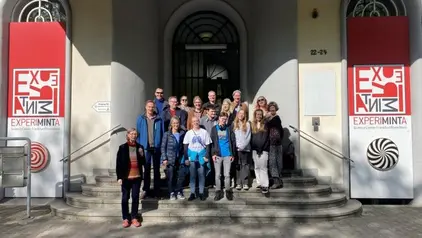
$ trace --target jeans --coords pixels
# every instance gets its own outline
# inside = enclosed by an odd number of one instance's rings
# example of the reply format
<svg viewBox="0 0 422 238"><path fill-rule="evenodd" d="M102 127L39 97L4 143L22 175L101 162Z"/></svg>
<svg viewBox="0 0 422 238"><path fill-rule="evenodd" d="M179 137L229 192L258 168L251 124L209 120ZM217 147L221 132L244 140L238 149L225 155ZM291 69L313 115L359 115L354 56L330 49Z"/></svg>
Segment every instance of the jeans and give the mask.
<svg viewBox="0 0 422 238"><path fill-rule="evenodd" d="M172 192L179 193L177 192L182 192L182 188L185 178L185 169L184 165L179 165L181 166L177 167L173 165L168 165L166 171L167 180L168 186L168 191L171 195ZM175 183L176 187L174 188L173 186Z"/></svg>
<svg viewBox="0 0 422 238"><path fill-rule="evenodd" d="M221 170L223 166L224 178L224 186L226 190L229 190L230 188L230 182L231 177L230 176L231 166L232 160L231 162L230 157L217 157L215 161L214 160L215 172L215 176L216 190L223 190L220 178L221 174Z"/></svg>
<svg viewBox="0 0 422 238"><path fill-rule="evenodd" d="M205 180L204 165L199 165L201 164L197 161L190 161L190 168L189 166L190 174L190 180L189 187L190 185L191 194L195 194L196 184L196 177L198 177L199 187L199 194L204 194Z"/></svg>
<svg viewBox="0 0 422 238"><path fill-rule="evenodd" d="M154 191L158 196L160 185L160 152L146 150L145 153L146 163L144 167L144 178L143 191L147 191L147 193L150 189L151 177L151 165L153 166L154 180Z"/></svg>
<svg viewBox="0 0 422 238"><path fill-rule="evenodd" d="M239 167L237 171L237 176L236 174L237 180L237 185L246 186L244 185L249 185L249 178L250 166L248 163L250 152L238 151Z"/></svg>
<svg viewBox="0 0 422 238"><path fill-rule="evenodd" d="M122 209L122 216L123 220L128 219L128 220L135 219L136 219L138 215L139 203L139 196L141 183L142 179L141 178L137 178L135 179L124 179L123 178L121 187L122 195L121 207ZM129 215L129 202L130 192L131 194L132 200L131 215Z"/></svg>
<svg viewBox="0 0 422 238"><path fill-rule="evenodd" d="M264 187L268 187L269 186L268 169L268 152L264 152L260 155L258 155L256 151L252 151L252 155L254 163L254 169L256 177L257 182L260 186Z"/></svg>

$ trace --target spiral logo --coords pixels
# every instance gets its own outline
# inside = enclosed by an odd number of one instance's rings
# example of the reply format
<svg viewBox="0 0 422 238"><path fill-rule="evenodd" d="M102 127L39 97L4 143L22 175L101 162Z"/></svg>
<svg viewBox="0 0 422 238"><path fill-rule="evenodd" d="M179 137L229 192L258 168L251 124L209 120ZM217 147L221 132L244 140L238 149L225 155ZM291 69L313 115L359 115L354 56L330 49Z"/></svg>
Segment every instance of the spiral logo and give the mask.
<svg viewBox="0 0 422 238"><path fill-rule="evenodd" d="M381 171L386 171L390 170L395 167L398 162L399 158L399 151L397 146L394 142L389 139L385 138L379 138L372 141L369 145L367 149L367 155L368 163L375 169Z"/></svg>
<svg viewBox="0 0 422 238"><path fill-rule="evenodd" d="M47 148L45 146L38 142L32 142L31 145L31 172L36 173L40 172L46 168L49 162L49 156Z"/></svg>

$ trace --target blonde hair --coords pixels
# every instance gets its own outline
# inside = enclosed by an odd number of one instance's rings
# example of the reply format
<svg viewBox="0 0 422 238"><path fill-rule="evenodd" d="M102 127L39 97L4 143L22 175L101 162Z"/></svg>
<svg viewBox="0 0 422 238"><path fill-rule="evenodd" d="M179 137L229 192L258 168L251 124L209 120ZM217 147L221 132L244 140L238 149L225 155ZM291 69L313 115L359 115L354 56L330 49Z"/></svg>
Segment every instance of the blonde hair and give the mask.
<svg viewBox="0 0 422 238"><path fill-rule="evenodd" d="M237 112L236 117L234 121L234 125L233 130L241 129L242 131L246 132L247 130L247 123L246 114L245 110L242 109ZM240 121L239 117L238 116L241 111L244 113L244 117L243 121Z"/></svg>
<svg viewBox="0 0 422 238"><path fill-rule="evenodd" d="M251 129L253 133L256 133L261 132L266 130L264 122L264 114L262 109L258 109L254 111L253 118L251 125ZM259 129L257 125L258 123L256 116L257 112L261 112L262 114L262 118L260 122L258 122L261 123L261 125Z"/></svg>
<svg viewBox="0 0 422 238"><path fill-rule="evenodd" d="M170 132L172 129L172 124L174 121L178 121L180 124L180 120L179 117L175 116L174 116L170 119L169 128L168 128Z"/></svg>
<svg viewBox="0 0 422 238"><path fill-rule="evenodd" d="M230 108L231 110L231 100L227 98L223 100L221 108L221 111L223 111L223 106L225 103L228 104L228 108L226 112L227 113L229 113L230 115L231 111Z"/></svg>
<svg viewBox="0 0 422 238"><path fill-rule="evenodd" d="M130 128L128 129L127 130L126 139L129 140L129 134L134 131L138 134L136 129L134 128Z"/></svg>
<svg viewBox="0 0 422 238"><path fill-rule="evenodd" d="M198 96L196 96L194 97L192 102L195 103L196 100L199 100L201 103L202 105L202 99Z"/></svg>

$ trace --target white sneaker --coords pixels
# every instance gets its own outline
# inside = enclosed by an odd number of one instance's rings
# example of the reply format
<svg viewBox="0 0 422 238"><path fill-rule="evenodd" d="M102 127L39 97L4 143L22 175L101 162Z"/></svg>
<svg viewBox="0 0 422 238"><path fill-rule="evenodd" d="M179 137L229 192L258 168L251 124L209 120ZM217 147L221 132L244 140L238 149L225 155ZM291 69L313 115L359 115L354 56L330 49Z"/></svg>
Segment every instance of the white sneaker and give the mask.
<svg viewBox="0 0 422 238"><path fill-rule="evenodd" d="M247 191L248 189L249 191L249 186L248 185L244 185L243 188L243 189Z"/></svg>
<svg viewBox="0 0 422 238"><path fill-rule="evenodd" d="M176 200L176 197L173 191L170 195L170 200L173 200L171 201Z"/></svg>
<svg viewBox="0 0 422 238"><path fill-rule="evenodd" d="M185 198L183 194L179 192L177 195L177 199L180 200L184 200Z"/></svg>

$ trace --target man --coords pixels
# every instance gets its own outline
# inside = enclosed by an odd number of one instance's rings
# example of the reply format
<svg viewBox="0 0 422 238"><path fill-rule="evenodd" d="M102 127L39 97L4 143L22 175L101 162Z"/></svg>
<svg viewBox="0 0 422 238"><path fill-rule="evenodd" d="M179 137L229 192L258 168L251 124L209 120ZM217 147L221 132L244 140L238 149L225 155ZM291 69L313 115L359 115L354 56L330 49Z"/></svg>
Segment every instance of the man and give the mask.
<svg viewBox="0 0 422 238"><path fill-rule="evenodd" d="M188 114L191 109L192 111L192 108L188 106L188 99L186 95L183 95L180 99L180 103L179 108L186 111Z"/></svg>
<svg viewBox="0 0 422 238"><path fill-rule="evenodd" d="M233 117L235 118L238 111L242 109L245 111L245 115L246 115L248 119L249 110L248 112L248 104L245 102L242 103L241 100L241 92L240 90L236 90L232 93L233 101L231 105L231 110L233 113Z"/></svg>
<svg viewBox="0 0 422 238"><path fill-rule="evenodd" d="M180 122L180 128L185 131L187 131L187 116L188 116L187 112L177 107L177 97L173 96L170 96L168 100L169 107L166 108L161 115L164 127L164 132L169 131L170 121L172 117L176 116L179 118Z"/></svg>
<svg viewBox="0 0 422 238"><path fill-rule="evenodd" d="M160 176L160 155L161 141L163 133L162 126L163 125L162 120L155 111L156 107L154 101L148 100L145 105L145 113L137 118L136 128L138 132L137 142L145 148L145 156L146 162L144 168L144 180L143 191L141 195L141 199L145 198L148 195L154 196L159 196ZM151 165L153 166L154 178L154 194L150 194L151 172Z"/></svg>
<svg viewBox="0 0 422 238"><path fill-rule="evenodd" d="M219 114L221 110L221 106L216 102L216 95L215 91L209 91L208 93L208 97L209 101L204 104L203 103L203 108L205 111L209 104L210 105L214 105L215 111L216 111L216 115L220 115Z"/></svg>
<svg viewBox="0 0 422 238"><path fill-rule="evenodd" d="M156 109L157 115L161 115L164 109L167 108L168 104L164 97L164 92L162 88L157 88L155 91L155 97L154 102L156 106Z"/></svg>
<svg viewBox="0 0 422 238"><path fill-rule="evenodd" d="M216 115L216 110L214 105L213 104L209 104L205 109L206 111L206 115L201 118L200 121L200 125L210 134L213 127L218 123Z"/></svg>
<svg viewBox="0 0 422 238"><path fill-rule="evenodd" d="M223 188L220 179L222 166L224 171L224 188L226 192L226 196L228 200L233 200L233 192L230 186L230 178L231 164L234 160L235 144L235 137L230 127L227 126L226 122L228 118L228 113L222 112L219 116L218 124L212 128L211 137L213 142L211 150L212 158L214 163L215 171L215 176L216 190L214 200L216 201L221 200L224 196Z"/></svg>

